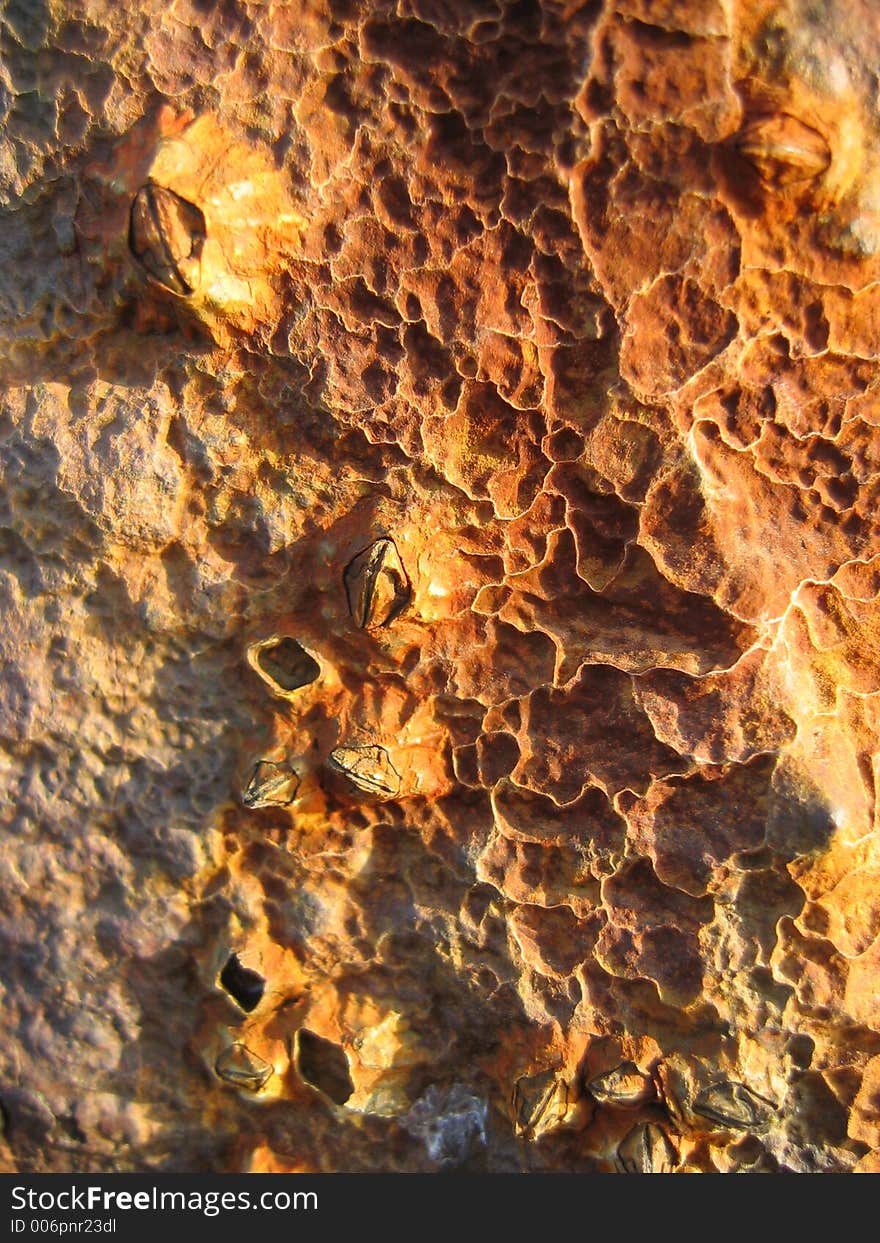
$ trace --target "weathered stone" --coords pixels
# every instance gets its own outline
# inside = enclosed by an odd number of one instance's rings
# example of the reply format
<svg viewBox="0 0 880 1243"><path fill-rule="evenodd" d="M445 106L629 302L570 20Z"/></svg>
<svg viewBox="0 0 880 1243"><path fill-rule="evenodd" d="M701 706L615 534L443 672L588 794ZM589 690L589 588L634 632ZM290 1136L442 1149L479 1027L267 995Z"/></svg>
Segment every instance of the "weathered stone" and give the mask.
<svg viewBox="0 0 880 1243"><path fill-rule="evenodd" d="M518 3L141 0L134 12L91 0L7 4L0 19L0 758L4 787L0 928L5 1034L0 1046L1 1163L25 1171L189 1168L268 1170L866 1171L878 1168L880 653L880 126L876 83L880 21L874 0L619 0Z"/></svg>

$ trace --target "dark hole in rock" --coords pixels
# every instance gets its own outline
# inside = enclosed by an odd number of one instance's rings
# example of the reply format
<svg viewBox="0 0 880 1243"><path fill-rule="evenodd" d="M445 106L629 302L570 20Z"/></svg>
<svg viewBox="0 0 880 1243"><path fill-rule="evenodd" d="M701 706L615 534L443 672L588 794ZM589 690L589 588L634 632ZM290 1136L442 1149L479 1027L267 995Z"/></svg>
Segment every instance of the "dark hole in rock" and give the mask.
<svg viewBox="0 0 880 1243"><path fill-rule="evenodd" d="M300 1029L297 1034L296 1049L296 1066L302 1080L323 1093L338 1105L343 1105L353 1093L354 1087L349 1071L348 1061L344 1051L340 1046L306 1029Z"/></svg>
<svg viewBox="0 0 880 1243"><path fill-rule="evenodd" d="M258 972L243 966L237 954L230 954L219 976L220 984L239 1006L243 1010L248 1013L254 1010L262 998L265 988L265 980Z"/></svg>
<svg viewBox="0 0 880 1243"><path fill-rule="evenodd" d="M88 1136L78 1123L73 1113L65 1116L58 1116L58 1124L63 1131L74 1143L83 1144L88 1143Z"/></svg>
<svg viewBox="0 0 880 1243"><path fill-rule="evenodd" d="M313 657L292 638L286 637L260 650L257 659L260 670L284 691L292 691L314 682L320 674L320 667Z"/></svg>

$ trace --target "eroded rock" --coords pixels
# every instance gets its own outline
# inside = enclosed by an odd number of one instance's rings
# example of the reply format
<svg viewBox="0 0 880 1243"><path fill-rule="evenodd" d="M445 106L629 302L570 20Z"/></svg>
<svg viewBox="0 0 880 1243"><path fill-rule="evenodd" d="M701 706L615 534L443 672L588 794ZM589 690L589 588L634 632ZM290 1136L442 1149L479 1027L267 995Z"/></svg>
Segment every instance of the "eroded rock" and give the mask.
<svg viewBox="0 0 880 1243"><path fill-rule="evenodd" d="M65 0L39 18L8 6L0 34L0 377L0 754L6 791L0 922L7 1037L0 1048L5 1163L23 1171L185 1167L191 1155L220 1170L868 1171L877 1168L880 697L880 285L876 80L880 19L869 0L618 0L586 4L189 4L144 0L137 13Z"/></svg>

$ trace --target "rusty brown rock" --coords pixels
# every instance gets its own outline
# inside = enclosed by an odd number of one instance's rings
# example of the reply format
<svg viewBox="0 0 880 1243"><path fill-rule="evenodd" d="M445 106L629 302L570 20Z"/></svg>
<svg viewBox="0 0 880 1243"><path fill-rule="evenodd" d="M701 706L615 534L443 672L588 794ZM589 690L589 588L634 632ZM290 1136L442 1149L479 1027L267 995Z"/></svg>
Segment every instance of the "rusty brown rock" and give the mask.
<svg viewBox="0 0 880 1243"><path fill-rule="evenodd" d="M872 1171L878 1169L880 653L880 222L876 80L880 19L870 0L599 0L595 3L174 4L144 0L136 13L84 0L6 7L0 25L0 655L0 753L5 785L0 931L6 1036L0 1044L3 1168L40 1171L207 1167L218 1170Z"/></svg>

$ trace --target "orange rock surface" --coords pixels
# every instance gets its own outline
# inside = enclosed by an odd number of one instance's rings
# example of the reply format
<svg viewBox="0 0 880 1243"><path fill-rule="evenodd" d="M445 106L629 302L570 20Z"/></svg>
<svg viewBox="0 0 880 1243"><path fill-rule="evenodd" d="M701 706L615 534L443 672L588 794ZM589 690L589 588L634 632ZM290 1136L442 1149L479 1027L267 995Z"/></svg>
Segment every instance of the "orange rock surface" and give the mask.
<svg viewBox="0 0 880 1243"><path fill-rule="evenodd" d="M223 0L143 0L134 11L104 0L8 1L0 14L0 506L0 754L6 791L0 873L2 1162L16 1170L836 1172L880 1169L880 540L880 125L875 98L880 16L870 0Z"/></svg>

